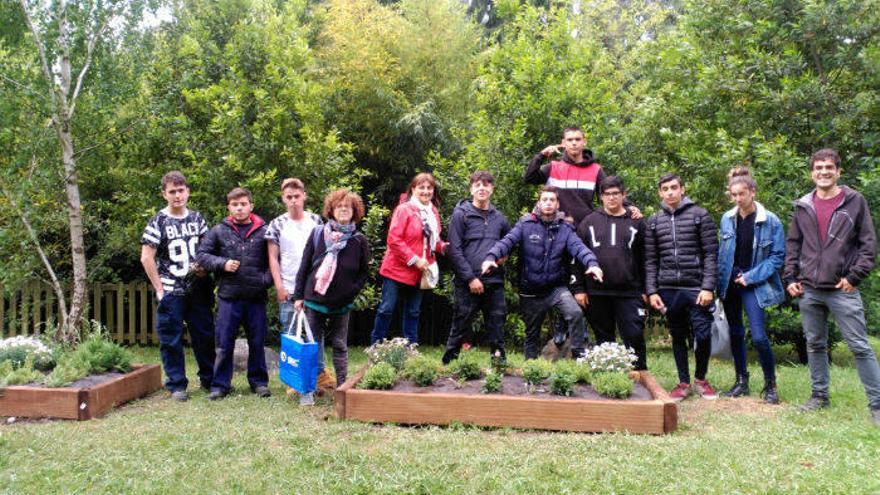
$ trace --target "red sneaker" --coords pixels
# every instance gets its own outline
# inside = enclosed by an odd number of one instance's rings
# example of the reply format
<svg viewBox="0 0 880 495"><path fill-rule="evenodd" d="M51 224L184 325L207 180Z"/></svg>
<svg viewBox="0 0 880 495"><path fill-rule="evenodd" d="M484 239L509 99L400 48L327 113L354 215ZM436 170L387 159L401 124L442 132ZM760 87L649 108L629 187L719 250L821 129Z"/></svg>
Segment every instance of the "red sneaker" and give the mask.
<svg viewBox="0 0 880 495"><path fill-rule="evenodd" d="M703 399L708 400L713 400L717 399L718 395L712 387L707 380L698 380L694 379L694 387L696 391Z"/></svg>
<svg viewBox="0 0 880 495"><path fill-rule="evenodd" d="M691 394L691 387L689 383L679 383L670 393L669 395L671 399L677 402L683 400Z"/></svg>

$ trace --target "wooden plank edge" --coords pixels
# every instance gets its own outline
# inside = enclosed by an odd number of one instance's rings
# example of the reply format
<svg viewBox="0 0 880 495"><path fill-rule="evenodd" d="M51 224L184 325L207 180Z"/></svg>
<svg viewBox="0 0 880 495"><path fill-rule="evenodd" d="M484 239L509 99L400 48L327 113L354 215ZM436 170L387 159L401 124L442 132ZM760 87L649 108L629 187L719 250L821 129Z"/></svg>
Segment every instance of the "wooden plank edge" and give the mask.
<svg viewBox="0 0 880 495"><path fill-rule="evenodd" d="M658 384L652 375L646 369L639 372L641 377L642 383L652 394L656 400L660 401L663 405L664 423L664 434L672 433L677 430L677 422L678 416L677 403L671 399L666 390Z"/></svg>
<svg viewBox="0 0 880 495"><path fill-rule="evenodd" d="M348 391L352 390L361 379L366 372L369 366L368 363L359 369L354 375L350 377L340 386L336 390L334 394L334 413L337 418L342 419L346 419L346 395Z"/></svg>

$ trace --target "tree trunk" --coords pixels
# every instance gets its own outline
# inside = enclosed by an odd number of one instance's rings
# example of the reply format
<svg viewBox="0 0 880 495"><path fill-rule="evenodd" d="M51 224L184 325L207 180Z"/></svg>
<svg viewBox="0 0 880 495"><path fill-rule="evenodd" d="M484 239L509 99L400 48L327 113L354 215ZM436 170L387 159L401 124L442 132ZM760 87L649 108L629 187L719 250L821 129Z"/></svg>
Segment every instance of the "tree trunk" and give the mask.
<svg viewBox="0 0 880 495"><path fill-rule="evenodd" d="M86 284L86 264L84 242L83 220L76 163L74 156L73 138L70 132L69 120L65 110L61 110L61 119L56 128L62 151L62 159L64 168L65 190L67 198L67 207L72 258L73 276L73 283L71 304L67 318L67 328L62 329L62 338L67 342L72 344L76 342L82 322L85 304Z"/></svg>

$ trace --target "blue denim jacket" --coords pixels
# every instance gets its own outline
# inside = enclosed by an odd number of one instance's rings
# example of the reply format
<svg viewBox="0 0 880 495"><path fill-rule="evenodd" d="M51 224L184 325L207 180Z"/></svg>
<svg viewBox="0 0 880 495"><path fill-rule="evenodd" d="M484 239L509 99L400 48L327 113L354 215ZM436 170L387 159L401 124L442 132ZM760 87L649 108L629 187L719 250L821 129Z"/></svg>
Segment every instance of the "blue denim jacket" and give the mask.
<svg viewBox="0 0 880 495"><path fill-rule="evenodd" d="M785 258L785 240L782 224L776 215L768 211L759 203L755 201L756 209L755 230L754 234L752 268L743 274L748 286L754 286L759 307L764 308L781 303L785 297L779 272ZM718 257L718 275L717 291L720 299L724 299L732 273L736 243L736 222L737 208L735 207L723 215L720 225L720 239Z"/></svg>

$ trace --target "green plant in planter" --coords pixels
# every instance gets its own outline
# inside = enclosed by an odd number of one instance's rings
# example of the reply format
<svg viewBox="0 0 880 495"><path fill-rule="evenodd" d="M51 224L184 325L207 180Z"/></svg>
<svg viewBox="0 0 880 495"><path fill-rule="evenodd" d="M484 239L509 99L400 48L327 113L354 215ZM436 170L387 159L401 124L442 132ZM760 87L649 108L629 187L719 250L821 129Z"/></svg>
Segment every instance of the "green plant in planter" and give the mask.
<svg viewBox="0 0 880 495"><path fill-rule="evenodd" d="M527 361L523 366L522 371L523 380L531 387L534 387L540 384L549 377L553 370L553 365L551 362L541 359L535 359Z"/></svg>
<svg viewBox="0 0 880 495"><path fill-rule="evenodd" d="M490 364L492 371L502 376L508 373L510 369L509 363L504 355L502 355L501 351L496 350L494 354L490 357Z"/></svg>
<svg viewBox="0 0 880 495"><path fill-rule="evenodd" d="M392 365L397 370L401 370L408 358L419 355L416 344L410 343L406 338L397 337L391 340L384 339L368 347L365 351L369 358L371 363L376 364L384 362Z"/></svg>
<svg viewBox="0 0 880 495"><path fill-rule="evenodd" d="M131 370L132 355L129 351L106 338L103 332L99 330L92 333L73 350L73 355L87 365L88 373L100 373L111 371L127 372Z"/></svg>
<svg viewBox="0 0 880 495"><path fill-rule="evenodd" d="M498 393L501 389L503 374L492 370L487 373L482 387L482 393Z"/></svg>
<svg viewBox="0 0 880 495"><path fill-rule="evenodd" d="M574 386L577 381L576 374L571 370L557 369L549 376L551 393L562 396L571 396L573 392Z"/></svg>
<svg viewBox="0 0 880 495"><path fill-rule="evenodd" d="M604 372L594 374L592 378L592 385L595 390L602 395L612 398L623 399L629 397L633 390L633 382L627 374L622 372Z"/></svg>
<svg viewBox="0 0 880 495"><path fill-rule="evenodd" d="M89 375L90 371L88 362L79 355L74 353L68 353L62 355L58 363L51 373L44 378L44 384L49 387L61 387L81 379Z"/></svg>
<svg viewBox="0 0 880 495"><path fill-rule="evenodd" d="M34 360L33 356L28 356L23 364L13 369L11 361L5 361L0 364L0 387L12 385L21 385L40 381L43 376L40 372L34 369Z"/></svg>
<svg viewBox="0 0 880 495"><path fill-rule="evenodd" d="M12 368L18 368L22 366L29 357L32 358L33 368L39 371L49 371L55 366L56 362L55 354L50 347L40 340L33 337L18 336L5 339L0 339L0 363L10 361Z"/></svg>
<svg viewBox="0 0 880 495"><path fill-rule="evenodd" d="M364 389L385 390L390 389L393 387L397 377L397 370L390 364L386 362L380 362L370 367L358 385L358 388Z"/></svg>
<svg viewBox="0 0 880 495"><path fill-rule="evenodd" d="M478 351L472 348L468 348L462 350L457 358L449 364L449 369L452 374L460 379L466 380L479 379L482 373L480 363L480 355Z"/></svg>
<svg viewBox="0 0 880 495"><path fill-rule="evenodd" d="M417 386L424 387L431 385L434 381L439 373L440 367L435 360L423 355L408 358L402 370L402 376L407 379L412 380Z"/></svg>

